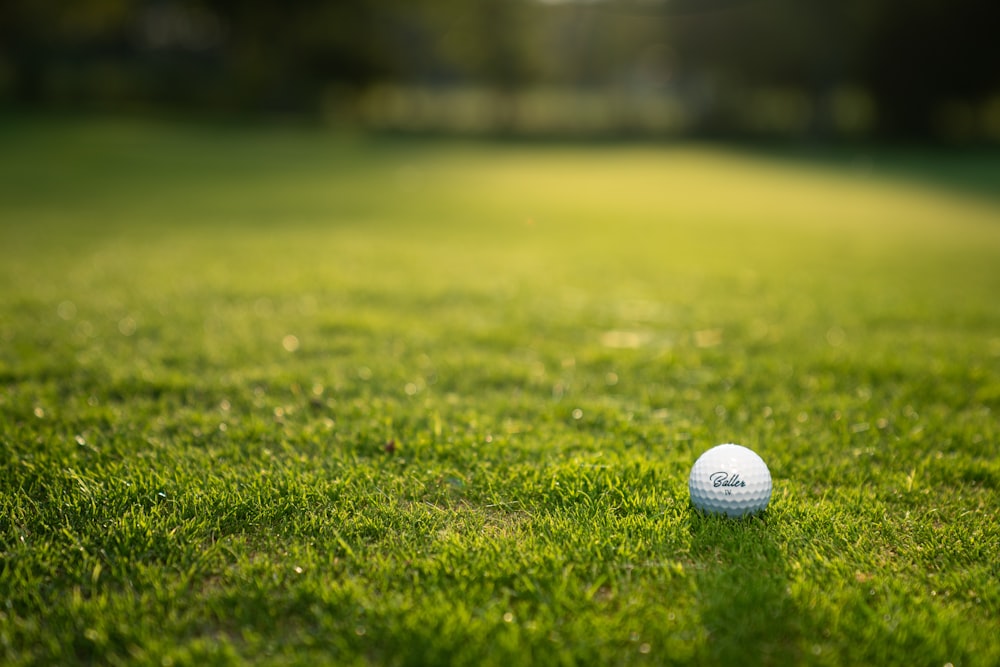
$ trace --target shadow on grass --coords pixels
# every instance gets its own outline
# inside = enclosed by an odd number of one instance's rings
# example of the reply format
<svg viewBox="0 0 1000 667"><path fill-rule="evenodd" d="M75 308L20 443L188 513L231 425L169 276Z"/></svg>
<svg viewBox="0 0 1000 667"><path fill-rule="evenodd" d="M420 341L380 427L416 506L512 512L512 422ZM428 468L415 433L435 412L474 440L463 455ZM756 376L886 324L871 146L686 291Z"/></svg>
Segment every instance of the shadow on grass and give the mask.
<svg viewBox="0 0 1000 667"><path fill-rule="evenodd" d="M735 520L694 512L690 521L691 550L696 576L699 613L707 637L700 663L745 665L792 664L800 661L798 616L789 589L789 578L784 556L773 539L767 516Z"/></svg>

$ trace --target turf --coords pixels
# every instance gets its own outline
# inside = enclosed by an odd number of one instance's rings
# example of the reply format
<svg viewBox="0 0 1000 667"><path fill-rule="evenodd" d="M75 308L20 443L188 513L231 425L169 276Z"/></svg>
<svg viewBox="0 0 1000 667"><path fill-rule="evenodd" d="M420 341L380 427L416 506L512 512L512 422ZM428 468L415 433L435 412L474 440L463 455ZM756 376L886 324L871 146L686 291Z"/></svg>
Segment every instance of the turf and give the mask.
<svg viewBox="0 0 1000 667"><path fill-rule="evenodd" d="M996 456L1000 429L1000 200L927 177L911 180L875 169L761 156L714 146L573 146L405 141L298 129L7 117L0 128L0 661L6 664L530 665L641 664L994 665L1000 663L1000 462ZM771 505L762 516L736 521L699 515L689 505L686 474L701 451L727 440L749 445L769 463L775 484ZM962 169L996 174L997 161L981 158Z"/></svg>

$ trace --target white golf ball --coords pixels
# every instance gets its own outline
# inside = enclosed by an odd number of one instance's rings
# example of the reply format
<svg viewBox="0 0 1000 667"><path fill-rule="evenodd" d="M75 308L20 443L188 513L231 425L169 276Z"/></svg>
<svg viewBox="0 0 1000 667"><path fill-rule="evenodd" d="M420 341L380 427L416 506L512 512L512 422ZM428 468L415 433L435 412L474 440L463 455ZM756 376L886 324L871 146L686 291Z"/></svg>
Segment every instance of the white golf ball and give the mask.
<svg viewBox="0 0 1000 667"><path fill-rule="evenodd" d="M692 504L697 508L708 513L739 517L763 510L768 504L772 490L772 482L769 470L762 458L748 448L734 444L722 444L705 451L693 465L689 478L689 488Z"/></svg>

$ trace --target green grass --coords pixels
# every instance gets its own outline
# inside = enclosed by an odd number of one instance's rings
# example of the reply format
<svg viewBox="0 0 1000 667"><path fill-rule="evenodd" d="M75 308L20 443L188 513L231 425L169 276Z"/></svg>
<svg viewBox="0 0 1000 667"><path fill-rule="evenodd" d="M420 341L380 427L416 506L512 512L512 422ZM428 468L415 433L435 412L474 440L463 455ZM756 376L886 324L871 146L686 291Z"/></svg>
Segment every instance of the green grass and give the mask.
<svg viewBox="0 0 1000 667"><path fill-rule="evenodd" d="M704 146L515 146L388 140L293 129L8 118L0 127L0 614L0 662L7 664L597 665L636 664L994 665L1000 663L1000 459L1000 201L923 177L911 181L829 163L779 160ZM727 440L749 445L769 463L776 487L763 516L737 522L698 515L689 505L686 474L701 451ZM998 163L981 157L956 173L996 173Z"/></svg>

